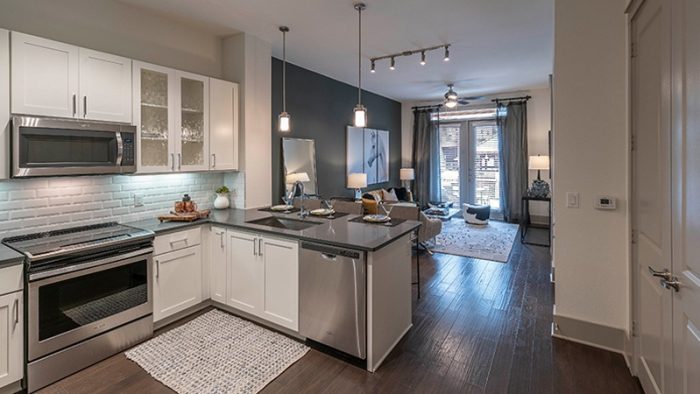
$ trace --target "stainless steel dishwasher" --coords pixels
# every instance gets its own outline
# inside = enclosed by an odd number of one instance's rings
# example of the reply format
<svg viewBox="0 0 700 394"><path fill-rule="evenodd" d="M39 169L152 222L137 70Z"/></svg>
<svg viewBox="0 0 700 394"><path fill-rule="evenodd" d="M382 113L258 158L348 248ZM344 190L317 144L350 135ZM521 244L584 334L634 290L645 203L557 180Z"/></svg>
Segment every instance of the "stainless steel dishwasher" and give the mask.
<svg viewBox="0 0 700 394"><path fill-rule="evenodd" d="M302 242L299 278L300 315L299 320L300 334L310 339L362 359L366 359L366 261L364 252L319 244Z"/></svg>

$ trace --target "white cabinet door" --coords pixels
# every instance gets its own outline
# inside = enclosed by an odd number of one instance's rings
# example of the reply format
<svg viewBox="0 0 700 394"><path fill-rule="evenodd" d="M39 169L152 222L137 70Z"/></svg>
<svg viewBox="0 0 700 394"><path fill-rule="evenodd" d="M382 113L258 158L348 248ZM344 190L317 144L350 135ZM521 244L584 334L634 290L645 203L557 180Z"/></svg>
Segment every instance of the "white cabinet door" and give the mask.
<svg viewBox="0 0 700 394"><path fill-rule="evenodd" d="M225 304L227 299L227 259L228 261L227 244L228 239L226 229L212 226L209 239L210 243L210 298L215 301Z"/></svg>
<svg viewBox="0 0 700 394"><path fill-rule="evenodd" d="M176 144L175 151L177 158L176 171L193 171L208 170L209 166L209 78L199 75L177 71L178 90L175 132L176 136L175 140Z"/></svg>
<svg viewBox="0 0 700 394"><path fill-rule="evenodd" d="M80 86L79 118L120 122L130 123L132 118L132 67L130 59L118 56L81 48L80 53Z"/></svg>
<svg viewBox="0 0 700 394"><path fill-rule="evenodd" d="M154 322L158 321L173 314L202 302L202 281L201 277L202 265L201 245L191 247L160 255L154 257Z"/></svg>
<svg viewBox="0 0 700 394"><path fill-rule="evenodd" d="M10 113L10 52L9 31L0 28L0 159L0 179L7 179L9 176L9 167L10 161L6 158L10 158L10 123L9 119Z"/></svg>
<svg viewBox="0 0 700 394"><path fill-rule="evenodd" d="M248 313L256 315L261 315L264 293L264 262L259 252L261 238L253 234L228 230L228 241L229 256L228 265L228 305Z"/></svg>
<svg viewBox="0 0 700 394"><path fill-rule="evenodd" d="M74 46L16 32L11 32L11 69L12 113L53 116L58 117L75 117L78 111L79 75L79 48Z"/></svg>
<svg viewBox="0 0 700 394"><path fill-rule="evenodd" d="M238 170L238 146L239 132L238 125L239 121L238 110L239 103L238 99L239 89L238 84L231 82L210 78L210 107L209 144L210 148L209 167L212 170Z"/></svg>
<svg viewBox="0 0 700 394"><path fill-rule="evenodd" d="M23 293L21 291L0 296L0 388L22 379L23 375Z"/></svg>
<svg viewBox="0 0 700 394"><path fill-rule="evenodd" d="M137 153L138 157L137 166L137 173L159 173L175 171L176 162L174 137L175 133L175 106L177 86L176 82L175 71L165 67L133 61L133 124L137 125Z"/></svg>
<svg viewBox="0 0 700 394"><path fill-rule="evenodd" d="M298 242L267 237L263 238L262 253L264 260L264 286L265 292L262 318L294 331L298 331L298 296L299 292L298 285L298 267L299 261Z"/></svg>

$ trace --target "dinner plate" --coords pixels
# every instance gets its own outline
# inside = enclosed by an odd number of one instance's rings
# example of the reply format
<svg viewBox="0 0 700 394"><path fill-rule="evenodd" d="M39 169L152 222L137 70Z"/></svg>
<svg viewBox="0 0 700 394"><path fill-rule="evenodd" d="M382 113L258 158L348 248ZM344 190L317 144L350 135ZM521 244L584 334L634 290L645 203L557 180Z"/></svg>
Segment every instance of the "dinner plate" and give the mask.
<svg viewBox="0 0 700 394"><path fill-rule="evenodd" d="M368 222L377 223L385 223L390 221L391 219L389 216L380 214L375 214L373 215L367 215L363 217L363 220Z"/></svg>
<svg viewBox="0 0 700 394"><path fill-rule="evenodd" d="M335 213L335 211L331 209L318 208L320 209L315 209L310 211L311 216L312 215L319 216L329 216Z"/></svg>
<svg viewBox="0 0 700 394"><path fill-rule="evenodd" d="M276 205L271 207L271 210L276 211L285 211L292 210L294 207L292 205L288 205L280 204L281 205Z"/></svg>

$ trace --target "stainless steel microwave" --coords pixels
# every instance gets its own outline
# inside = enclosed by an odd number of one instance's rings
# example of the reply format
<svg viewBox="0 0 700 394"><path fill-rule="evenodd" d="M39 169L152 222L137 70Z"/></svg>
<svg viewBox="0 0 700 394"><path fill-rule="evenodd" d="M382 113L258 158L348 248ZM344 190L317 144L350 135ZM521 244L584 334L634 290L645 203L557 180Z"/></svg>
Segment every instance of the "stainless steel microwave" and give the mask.
<svg viewBox="0 0 700 394"><path fill-rule="evenodd" d="M27 116L12 116L12 149L11 153L12 177L17 178L43 176L115 174L132 173L136 171L136 126L122 124Z"/></svg>

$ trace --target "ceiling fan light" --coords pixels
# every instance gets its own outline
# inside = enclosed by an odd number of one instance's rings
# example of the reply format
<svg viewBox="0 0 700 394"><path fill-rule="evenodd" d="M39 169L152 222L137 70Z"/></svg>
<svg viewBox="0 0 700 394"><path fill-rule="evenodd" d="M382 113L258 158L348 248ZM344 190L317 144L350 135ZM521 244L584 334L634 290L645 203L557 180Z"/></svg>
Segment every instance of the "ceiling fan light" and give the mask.
<svg viewBox="0 0 700 394"><path fill-rule="evenodd" d="M365 107L360 104L358 104L354 109L354 127L366 127L367 123L367 112Z"/></svg>
<svg viewBox="0 0 700 394"><path fill-rule="evenodd" d="M445 106L448 108L453 108L457 106L458 102L456 99L452 100L453 99L449 99L445 101Z"/></svg>

